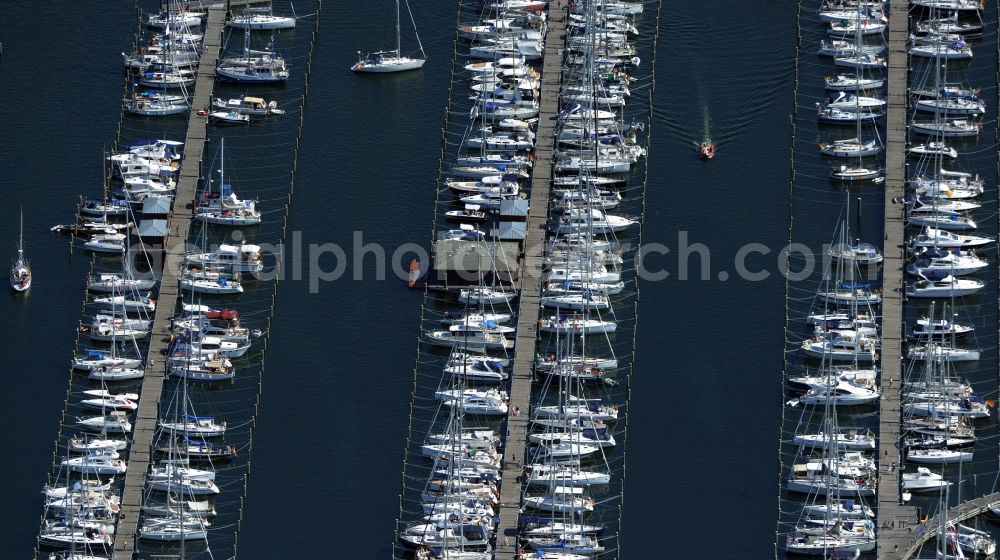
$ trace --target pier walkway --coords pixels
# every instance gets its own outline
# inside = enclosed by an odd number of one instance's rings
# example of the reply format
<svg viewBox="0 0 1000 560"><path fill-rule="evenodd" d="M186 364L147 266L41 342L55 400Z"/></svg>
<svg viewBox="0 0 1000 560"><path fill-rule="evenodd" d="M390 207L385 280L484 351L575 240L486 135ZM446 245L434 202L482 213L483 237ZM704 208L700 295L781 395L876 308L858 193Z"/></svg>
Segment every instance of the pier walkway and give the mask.
<svg viewBox="0 0 1000 560"><path fill-rule="evenodd" d="M548 21L542 70L542 82L539 95L540 109L534 153L536 157L532 174L530 203L523 259L519 276L521 285L515 343L513 373L511 377L509 412L503 437L504 457L501 490L501 504L495 558L499 560L514 560L519 550L517 534L522 488L519 482L523 469L530 412L531 389L538 331L543 255L552 175L554 165L555 127L559 109L559 98L562 76L562 56L567 13L550 1L548 9Z"/></svg>
<svg viewBox="0 0 1000 560"><path fill-rule="evenodd" d="M197 116L195 108L210 106L214 84L216 64L221 51L225 9L223 5L209 7L204 38L204 51L198 67L179 178L164 244L163 265L145 376L143 380L137 415L133 425L132 439L119 519L113 549L113 560L131 560L135 553L135 546L147 472L151 461L151 447L159 415L159 406L164 380L167 374L166 353L169 342L169 319L175 312L179 288L179 276L183 263L197 185L201 174L201 162L206 140L206 119Z"/></svg>
<svg viewBox="0 0 1000 560"><path fill-rule="evenodd" d="M877 493L877 560L898 559L913 535L908 529L916 520L916 508L902 504L900 477L900 442L902 370L903 308L905 290L902 273L905 265L904 230L905 225L904 206L895 201L901 200L905 193L908 93L908 4L906 0L889 0L888 70L884 225L885 231L884 242L881 373L881 394L879 416L879 444L878 449L879 473Z"/></svg>
<svg viewBox="0 0 1000 560"><path fill-rule="evenodd" d="M920 550L923 544L939 535L944 518L940 514L924 522L908 524L906 531L908 538L903 543L899 543L898 556L892 556L905 560L914 557ZM948 510L947 519L949 523L961 522L987 512L990 504L1000 501L1000 493L994 493L971 500L965 501Z"/></svg>

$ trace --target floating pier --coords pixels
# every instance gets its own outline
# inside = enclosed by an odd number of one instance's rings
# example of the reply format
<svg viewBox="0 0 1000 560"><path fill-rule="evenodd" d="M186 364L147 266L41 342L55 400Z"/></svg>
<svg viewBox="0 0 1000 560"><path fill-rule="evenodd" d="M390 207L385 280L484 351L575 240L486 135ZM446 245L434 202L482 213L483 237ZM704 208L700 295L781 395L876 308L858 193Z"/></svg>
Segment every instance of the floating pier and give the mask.
<svg viewBox="0 0 1000 560"><path fill-rule="evenodd" d="M538 335L538 328L545 233L554 163L555 127L559 109L559 98L562 76L562 57L567 13L550 2L548 8L548 14L539 98L540 108L534 153L536 157L532 171L530 204L523 258L521 263L517 329L515 337L514 361L510 387L510 412L507 418L505 430L501 433L504 456L501 489L501 502L495 559L500 560L514 560L518 553L518 520L521 504L522 486L519 482L523 469L521 463L526 455L527 430L530 419L531 388Z"/></svg>
<svg viewBox="0 0 1000 560"><path fill-rule="evenodd" d="M183 263L197 185L201 175L201 163L207 136L207 121L191 110L185 140L185 147L172 210L164 243L164 256L157 303L137 414L134 424L120 513L113 549L113 560L130 560L134 557L139 518L144 497L146 477L152 454L151 447L159 416L159 406L164 380L167 374L167 354L170 332L170 319L175 313L179 289L179 276ZM226 10L223 4L208 7L203 53L198 66L192 102L192 108L210 106L214 85L216 65L221 49Z"/></svg>
<svg viewBox="0 0 1000 560"><path fill-rule="evenodd" d="M877 497L877 559L899 559L907 541L912 542L911 524L916 522L916 507L903 505L900 478L900 443L902 372L903 308L905 292L903 276L906 259L904 240L905 217L904 206L900 203L905 193L908 96L908 5L906 0L889 0L888 70L884 222L881 371L881 394L879 409L879 433L877 455L879 470Z"/></svg>

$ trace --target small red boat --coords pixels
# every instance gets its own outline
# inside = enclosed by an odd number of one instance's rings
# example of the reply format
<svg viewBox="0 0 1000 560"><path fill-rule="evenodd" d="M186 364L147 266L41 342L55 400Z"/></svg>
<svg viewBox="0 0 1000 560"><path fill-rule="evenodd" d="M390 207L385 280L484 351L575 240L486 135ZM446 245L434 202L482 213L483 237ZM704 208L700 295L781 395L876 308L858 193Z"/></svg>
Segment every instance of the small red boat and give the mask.
<svg viewBox="0 0 1000 560"><path fill-rule="evenodd" d="M701 159L708 160L713 158L715 154L716 149L713 143L707 141L700 144L699 149L699 155Z"/></svg>

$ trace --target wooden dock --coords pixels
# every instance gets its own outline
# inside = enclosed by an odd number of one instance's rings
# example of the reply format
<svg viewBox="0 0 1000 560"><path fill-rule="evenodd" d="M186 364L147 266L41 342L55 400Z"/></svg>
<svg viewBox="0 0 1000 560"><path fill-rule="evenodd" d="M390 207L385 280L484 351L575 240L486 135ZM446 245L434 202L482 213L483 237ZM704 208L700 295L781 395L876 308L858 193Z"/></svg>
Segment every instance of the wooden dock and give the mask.
<svg viewBox="0 0 1000 560"><path fill-rule="evenodd" d="M501 488L501 504L495 558L499 560L514 560L518 553L518 518L521 506L522 485L519 481L523 471L530 411L531 389L538 331L545 228L547 222L555 143L554 131L559 109L559 96L562 78L562 55L566 22L565 11L549 2L548 13L548 25L545 41L540 92L540 110L534 153L536 157L531 182L530 210L527 221L527 232L520 275L520 290L513 372L510 387L510 413L507 418L503 439L504 458Z"/></svg>
<svg viewBox="0 0 1000 560"><path fill-rule="evenodd" d="M906 0L889 0L888 73L884 223L881 382L878 455L879 475L877 494L877 558L881 560L898 559L914 536L910 530L916 521L916 507L902 505L900 477L900 442L902 371L903 312L905 289L903 275L906 257L904 243L905 218L903 205L899 203L905 193L908 95L908 4Z"/></svg>
<svg viewBox="0 0 1000 560"><path fill-rule="evenodd" d="M210 106L214 85L216 64L221 50L225 8L221 5L208 9L203 52L198 68L179 178L164 244L165 252L146 370L142 385L138 411L133 427L128 467L125 477L121 509L113 549L113 560L132 560L136 551L136 540L147 472L151 461L151 447L159 416L159 406L164 380L167 374L166 355L169 343L169 319L175 312L179 288L179 276L183 263L197 185L201 174L201 163L207 136L206 120L196 114L198 108Z"/></svg>

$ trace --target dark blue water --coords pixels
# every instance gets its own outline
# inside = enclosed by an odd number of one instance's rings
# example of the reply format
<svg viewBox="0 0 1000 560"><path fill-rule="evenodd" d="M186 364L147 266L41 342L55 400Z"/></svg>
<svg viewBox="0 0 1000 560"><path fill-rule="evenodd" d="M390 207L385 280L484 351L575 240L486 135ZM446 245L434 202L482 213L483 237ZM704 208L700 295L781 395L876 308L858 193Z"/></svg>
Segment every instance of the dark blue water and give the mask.
<svg viewBox="0 0 1000 560"><path fill-rule="evenodd" d="M663 553L663 529L686 537L677 550L695 550L710 541L716 558L767 556L773 549L777 496L785 282L777 275L778 249L787 241L791 84L795 52L795 14L790 5L771 2L718 10L708 18L701 7L666 4L661 19L643 240L670 246L672 253L648 258L647 266L672 272L667 282L640 282L638 351L629 408L621 548L628 557ZM373 256L359 266L348 261L345 277L311 292L307 281L280 282L266 359L239 554L259 558L346 553L380 559L392 553L422 298L392 277L377 281ZM115 138L122 81L119 52L128 48L137 27L131 5L106 8L98 26L81 5L55 3L31 8L1 4L0 121L4 131L0 174L5 198L0 235L13 254L18 203L25 204L26 246L37 280L26 300L0 298L7 320L7 370L14 393L0 413L5 426L18 426L19 451L6 474L12 479L4 518L13 547L27 554L37 534L40 490L49 472L90 259L46 228L70 217L75 195L99 193L101 152ZM288 228L308 243L354 245L355 233L392 251L407 241L426 246L430 233L458 4L442 3L414 8L429 63L422 72L390 77L357 77L347 71L359 51L392 43L391 2L359 12L357 6L328 2L323 11ZM283 121L226 134L226 169L240 195L256 195L275 218L247 236L271 243L281 239L282 202L287 193L309 24L278 37L292 64L293 82L268 92L292 112ZM803 192L823 194L812 215L808 197L796 202L796 241L829 240L841 200L820 169ZM199 413L221 414L237 424L251 417L259 369L249 367L234 388L192 395ZM679 280L678 233L711 249L711 280L698 280L697 255L690 258L693 279ZM737 280L732 262L746 242L761 242L773 251L750 261L751 268L771 271L770 279L752 283ZM271 295L269 285L258 285L240 299L247 323L264 329ZM233 469L219 503L231 512L238 508L244 469ZM36 38L41 29L69 45L86 45L85 56L68 58L62 49L42 47ZM719 144L719 155L708 164L697 159L694 145L708 134ZM803 82L813 87L825 69L809 54L803 54ZM125 137L143 137L172 127L128 121ZM656 4L647 2L642 41L651 40ZM712 519L731 518L734 503L744 513L721 534ZM634 92L645 96L652 82L645 62ZM877 194L866 204L865 219L877 220ZM212 548L216 556L231 554L230 539ZM244 425L231 436L244 445L250 429ZM798 99L807 115L814 91ZM236 528L232 513L219 526ZM816 140L800 130L803 147Z"/></svg>

